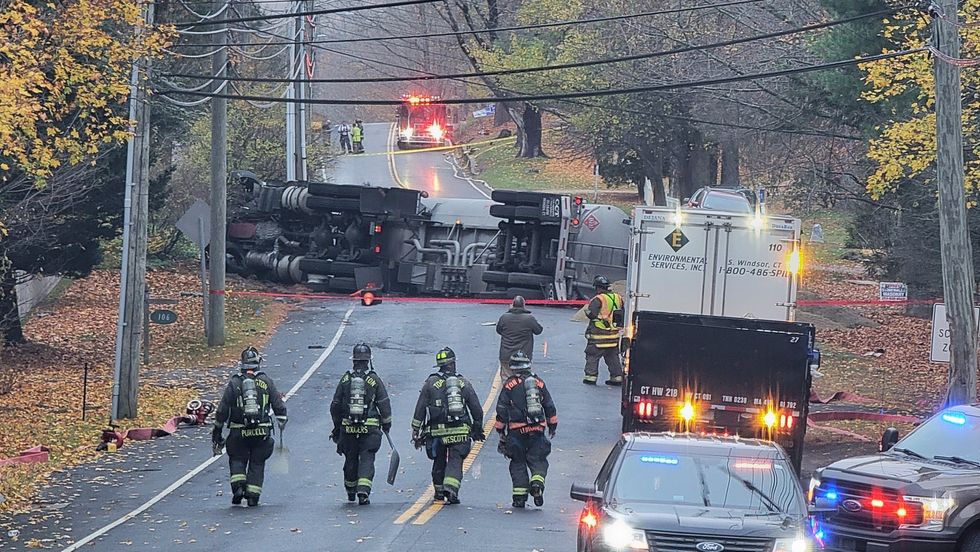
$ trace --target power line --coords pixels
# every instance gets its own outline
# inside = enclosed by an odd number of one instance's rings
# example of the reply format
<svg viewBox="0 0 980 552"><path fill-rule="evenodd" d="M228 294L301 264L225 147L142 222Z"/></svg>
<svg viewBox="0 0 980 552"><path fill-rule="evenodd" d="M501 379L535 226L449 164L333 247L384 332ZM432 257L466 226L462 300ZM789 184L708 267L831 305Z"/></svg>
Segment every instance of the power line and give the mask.
<svg viewBox="0 0 980 552"><path fill-rule="evenodd" d="M559 100L571 98L601 97L709 86L749 80L770 78L837 68L863 63L895 58L926 51L926 47L905 50L821 64L767 72L712 79L612 89L548 94L534 94L498 97L468 98L454 98L439 100L441 104L451 105ZM276 101L288 103L303 102L316 105L381 105L396 106L404 103L399 100L315 99L294 100L265 97L212 94L197 92L185 92L163 89L160 94L184 94L242 100L263 101Z"/></svg>
<svg viewBox="0 0 980 552"><path fill-rule="evenodd" d="M345 39L328 39L317 41L304 41L299 44L319 44L367 42L429 38L470 35L493 32L505 32L587 24L647 17L651 16L675 14L714 8L730 7L744 4L761 2L765 0L737 0L729 2L708 5L644 12L629 14L572 20L566 20L547 23L543 23L486 29L455 31L407 35L374 37L364 37Z"/></svg>
<svg viewBox="0 0 980 552"><path fill-rule="evenodd" d="M586 67L647 59L730 46L817 30L861 20L893 14L906 7L899 7L806 26L787 30L702 45L694 45L662 51L593 60L526 68L507 69L438 75L378 77L346 79L336 78L307 79L306 82L317 83L371 83L440 80L521 74ZM230 80L245 82L288 82L288 79L255 77L226 77ZM209 76L190 74L168 74L169 77L193 78L212 78Z"/></svg>
<svg viewBox="0 0 980 552"><path fill-rule="evenodd" d="M354 12L395 7L409 6L436 3L444 0L400 0L394 2L364 5L341 8L335 8L289 13L274 14L226 19L218 21L206 21L189 24L179 24L175 25L178 29L191 26L200 26L222 24L243 23L257 21L265 21L298 17Z"/></svg>

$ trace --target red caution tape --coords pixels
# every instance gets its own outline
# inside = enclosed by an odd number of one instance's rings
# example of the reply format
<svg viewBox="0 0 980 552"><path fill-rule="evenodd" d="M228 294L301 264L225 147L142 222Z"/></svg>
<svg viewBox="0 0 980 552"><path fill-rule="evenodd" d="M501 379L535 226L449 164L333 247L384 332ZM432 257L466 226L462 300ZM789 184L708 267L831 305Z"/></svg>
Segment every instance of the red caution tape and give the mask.
<svg viewBox="0 0 980 552"><path fill-rule="evenodd" d="M809 403L826 404L834 402L843 401L862 403L868 403L873 402L872 400L867 398L850 392L842 391L835 392L832 396L826 399L821 399L816 390L812 390L811 389Z"/></svg>
<svg viewBox="0 0 980 552"><path fill-rule="evenodd" d="M16 456L10 458L0 459L0 466L19 464L40 463L49 461L49 448L42 446L36 446L21 452Z"/></svg>
<svg viewBox="0 0 980 552"><path fill-rule="evenodd" d="M915 416L861 411L824 411L822 412L811 412L808 416L808 420L817 422L828 421L860 420L882 422L913 423L918 423L923 420Z"/></svg>

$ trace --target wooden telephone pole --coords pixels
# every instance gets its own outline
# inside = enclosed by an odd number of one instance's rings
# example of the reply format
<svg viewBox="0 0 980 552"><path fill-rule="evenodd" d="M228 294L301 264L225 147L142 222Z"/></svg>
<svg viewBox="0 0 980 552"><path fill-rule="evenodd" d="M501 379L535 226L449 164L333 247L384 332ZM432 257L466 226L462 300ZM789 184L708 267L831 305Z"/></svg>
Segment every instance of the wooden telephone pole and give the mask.
<svg viewBox="0 0 980 552"><path fill-rule="evenodd" d="M977 380L977 325L973 315L975 281L972 250L968 225L964 184L961 70L952 60L959 59L960 43L957 0L937 0L930 9L934 23L934 66L936 90L937 169L940 229L944 298L950 330L950 345L951 353L946 405L964 404L975 401Z"/></svg>
<svg viewBox="0 0 980 552"><path fill-rule="evenodd" d="M130 130L132 135L128 143L123 224L123 241L120 280L120 295L115 350L114 375L110 416L112 420L133 418L137 417L140 357L144 317L146 284L146 257L148 233L148 190L149 186L150 104L146 94L146 82L149 78L150 62L145 58L134 63L132 71L129 116L134 123ZM146 29L153 25L154 4L149 2L143 6Z"/></svg>
<svg viewBox="0 0 980 552"><path fill-rule="evenodd" d="M211 99L211 139L210 162L211 170L210 193L210 235L209 254L210 258L208 307L207 314L207 342L210 347L225 345L225 281L227 185L227 99L215 97ZM221 32L215 35L219 47L212 57L212 71L220 78L227 75L228 53L227 49L228 37L227 23L220 27ZM227 0L215 0L212 5L214 13L219 13ZM227 86L227 80L215 80L217 86Z"/></svg>

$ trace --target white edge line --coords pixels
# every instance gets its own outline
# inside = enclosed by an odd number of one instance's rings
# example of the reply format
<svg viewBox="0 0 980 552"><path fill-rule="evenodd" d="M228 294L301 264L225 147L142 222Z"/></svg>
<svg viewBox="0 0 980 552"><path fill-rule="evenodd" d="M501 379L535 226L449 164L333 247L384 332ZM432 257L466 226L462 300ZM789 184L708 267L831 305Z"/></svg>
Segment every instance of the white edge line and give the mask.
<svg viewBox="0 0 980 552"><path fill-rule="evenodd" d="M71 552L76 550L124 523L136 517L159 502L188 481L220 459L223 455L213 456L174 482L162 491L135 509L116 520L79 540L62 550L62 552ZM336 347L355 308L351 307L345 314L330 344L301 378L287 393L284 397L284 401L287 400L297 392L321 366Z"/></svg>
<svg viewBox="0 0 980 552"><path fill-rule="evenodd" d="M453 169L454 175L457 179L463 180L470 184L474 189L488 199L492 199L490 195L488 194L477 185L476 182L481 182L484 187L493 191L493 188L483 180L475 180L471 178L463 176L458 172L458 167L448 156L444 156L444 161L448 163L451 167Z"/></svg>

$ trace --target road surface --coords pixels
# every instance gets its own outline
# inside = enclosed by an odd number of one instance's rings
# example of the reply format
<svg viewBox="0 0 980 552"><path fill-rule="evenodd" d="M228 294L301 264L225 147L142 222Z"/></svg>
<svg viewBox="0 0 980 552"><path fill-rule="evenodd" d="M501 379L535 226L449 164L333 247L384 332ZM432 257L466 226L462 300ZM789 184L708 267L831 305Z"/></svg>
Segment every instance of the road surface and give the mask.
<svg viewBox="0 0 980 552"><path fill-rule="evenodd" d="M583 386L580 381L584 329L568 309L538 309L534 312L546 329L536 342L535 370L548 382L558 406L560 423L553 451L544 507L514 512L510 506L510 484L506 460L496 453L496 436L492 431L485 447L472 455L462 485L460 506L432 506L428 459L410 446L410 420L420 385L432 370L436 350L451 345L460 357L459 371L471 379L484 403L494 405L498 340L492 324L502 312L498 305L387 302L370 308L344 301L304 303L281 327L266 350L268 369L282 391L296 389L287 404L290 420L285 433L286 452L276 452L269 464L261 506L251 509L230 505L226 456L200 467L210 459L209 428L191 428L159 441L123 447L128 456L110 457L65 475L47 494L58 514L34 526L23 525L18 543L4 542L2 549L19 550L31 538L54 538L61 549L117 521L165 491L158 501L92 540L83 550L256 550L392 550L419 551L448 546L456 550L568 550L574 548L577 505L567 497L571 482L592 480L606 452L618 436L618 390ZM373 345L376 366L391 393L394 416L393 437L403 459L395 486L386 485L387 445L380 455L371 506L348 505L342 483L342 459L328 439L331 427L328 408L337 380L348 366L351 347L363 341Z"/></svg>
<svg viewBox="0 0 980 552"><path fill-rule="evenodd" d="M374 186L387 187L402 187L427 191L431 197L445 197L489 199L491 190L479 181L473 181L460 177L447 158L447 151L427 151L410 150L398 151L395 145L395 126L390 123L365 123L364 154L351 154L339 156L331 173L330 169L323 170L320 175L322 179L339 183L359 184L368 183Z"/></svg>

